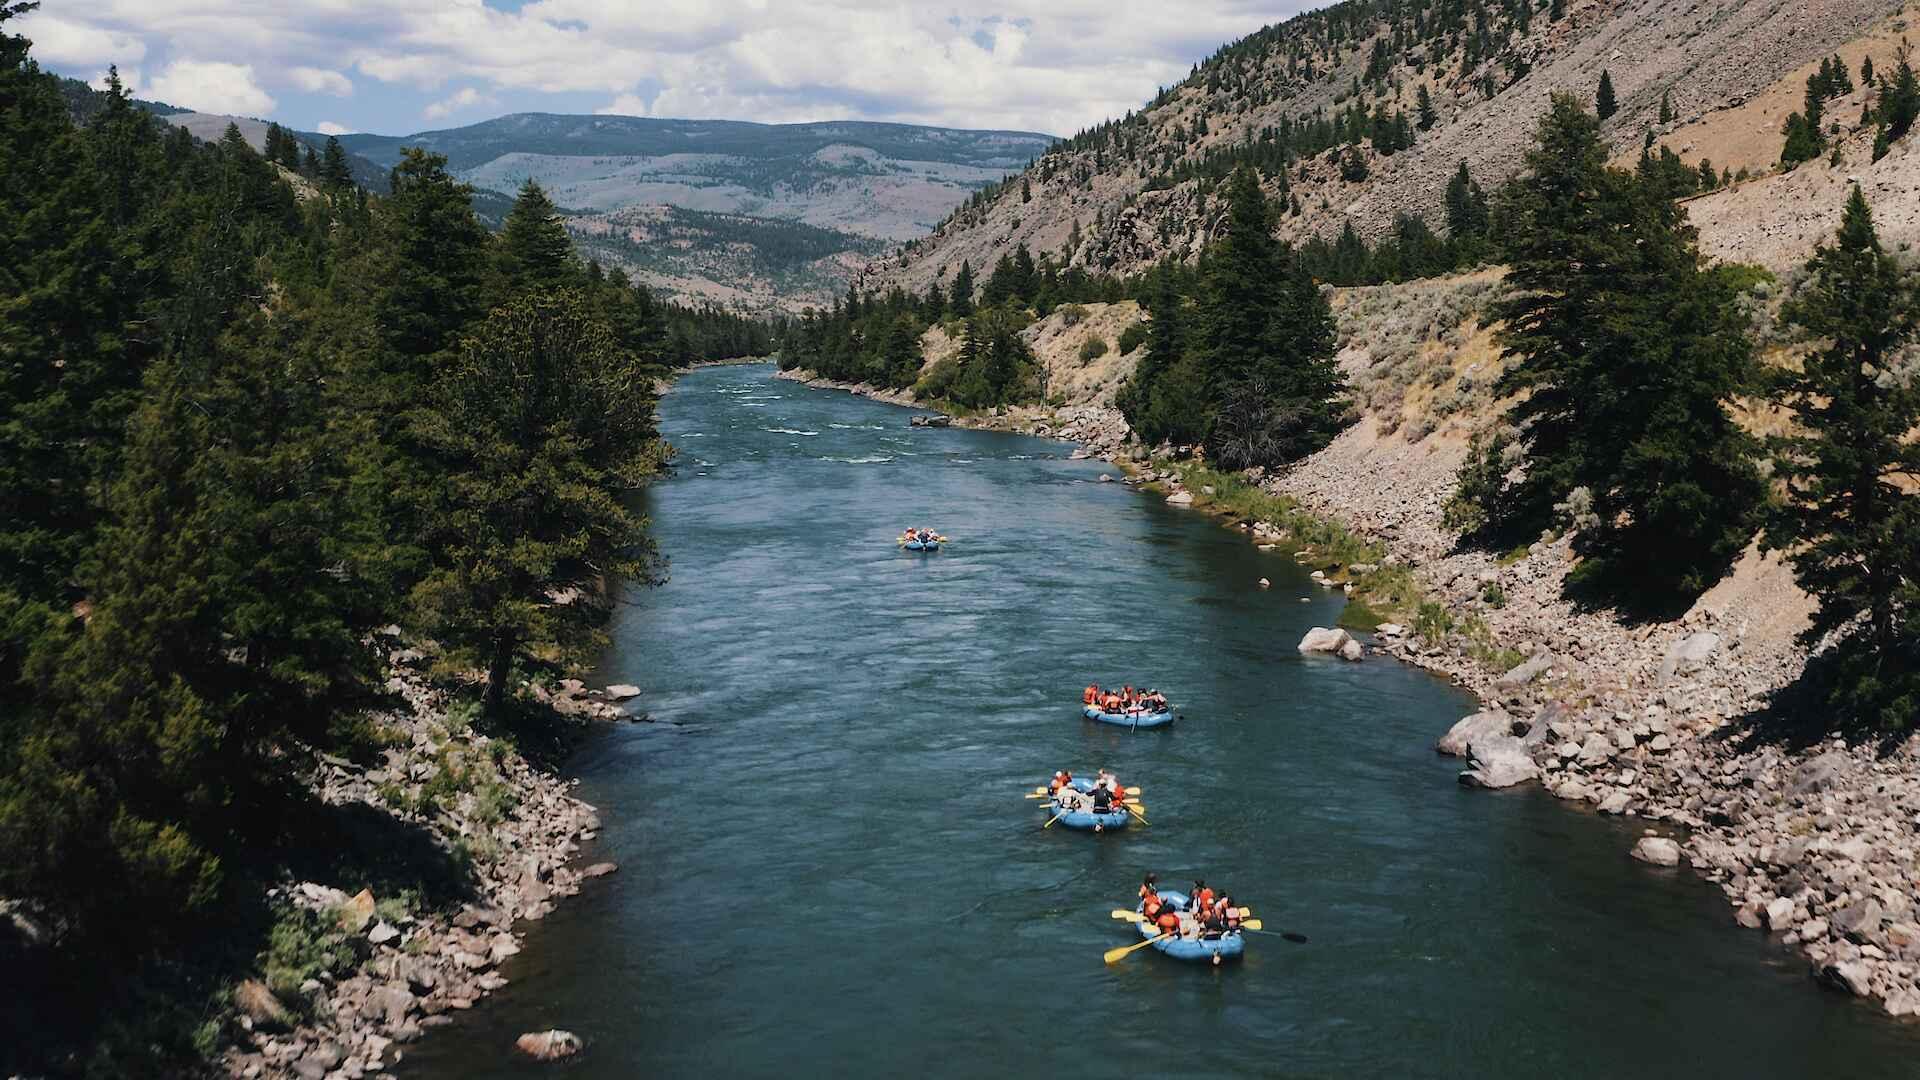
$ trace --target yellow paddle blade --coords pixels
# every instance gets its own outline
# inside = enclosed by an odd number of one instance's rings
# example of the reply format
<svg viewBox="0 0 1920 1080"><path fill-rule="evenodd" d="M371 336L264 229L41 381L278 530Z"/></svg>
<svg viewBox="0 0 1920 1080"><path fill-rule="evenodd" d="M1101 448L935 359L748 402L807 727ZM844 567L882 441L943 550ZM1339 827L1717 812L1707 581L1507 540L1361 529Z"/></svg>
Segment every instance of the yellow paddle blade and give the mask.
<svg viewBox="0 0 1920 1080"><path fill-rule="evenodd" d="M1137 786L1131 786L1123 789L1126 794L1132 796L1137 796L1142 793L1141 788Z"/></svg>
<svg viewBox="0 0 1920 1080"><path fill-rule="evenodd" d="M1104 963L1111 964L1131 953L1154 943L1169 935L1162 934L1155 937L1147 939L1133 945L1108 950L1103 956Z"/></svg>
<svg viewBox="0 0 1920 1080"><path fill-rule="evenodd" d="M1253 930L1262 930L1264 925L1262 921L1258 919L1245 919L1241 924L1241 928Z"/></svg>
<svg viewBox="0 0 1920 1080"><path fill-rule="evenodd" d="M1111 918L1118 920L1123 920L1133 922L1140 922L1144 921L1144 917L1139 913L1135 911L1120 909L1114 909L1111 913Z"/></svg>
<svg viewBox="0 0 1920 1080"><path fill-rule="evenodd" d="M1251 908L1246 907L1239 907L1234 910L1236 915L1244 919L1252 916Z"/></svg>

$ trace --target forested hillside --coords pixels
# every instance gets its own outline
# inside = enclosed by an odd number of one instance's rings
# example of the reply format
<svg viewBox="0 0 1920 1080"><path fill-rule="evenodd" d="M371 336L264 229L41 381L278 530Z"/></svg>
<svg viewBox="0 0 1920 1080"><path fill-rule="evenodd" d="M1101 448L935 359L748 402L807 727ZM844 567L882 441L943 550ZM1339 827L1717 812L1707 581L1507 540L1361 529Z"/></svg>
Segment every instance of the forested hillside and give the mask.
<svg viewBox="0 0 1920 1080"><path fill-rule="evenodd" d="M595 649L610 608L609 580L649 581L662 567L627 496L671 455L653 429L654 380L674 364L765 350L766 328L729 316L673 308L617 272L581 262L545 193L527 184L497 236L473 215L471 193L436 154L409 150L391 170L391 193L371 196L325 155L313 167L279 134L264 157L234 128L210 145L136 107L116 82L84 124L75 124L60 80L40 71L5 23L24 9L0 4L0 910L0 957L9 991L0 997L0 1072L59 1065L104 1076L172 1074L220 1043L227 965L249 968L264 929L248 921L287 860L309 851L297 824L312 806L296 780L316 755L378 756L385 735L363 715L386 694L374 641L407 634L441 671L474 686L476 714L505 722L529 678L563 672Z"/></svg>
<svg viewBox="0 0 1920 1080"><path fill-rule="evenodd" d="M1798 68L1818 62L1902 6L1891 0L1742 0L1713 4L1676 4L1639 0L1349 0L1287 20L1224 47L1140 110L1059 142L1022 175L979 195L896 259L876 263L864 284L877 290L896 283L918 290L940 277L951 278L963 260L980 268L1019 245L1095 272L1134 273L1166 255L1192 259L1218 231L1226 210L1218 186L1241 163L1259 169L1263 189L1279 208L1273 228L1283 240L1336 242L1347 229L1369 244L1416 227L1445 235L1449 184L1464 167L1472 181L1491 192L1517 171L1532 128L1554 92L1568 92L1598 107L1603 76L1609 88L1601 132L1614 152L1636 153L1647 140L1741 105ZM1688 169L1728 179L1692 140L1675 140ZM1777 145L1783 114L1766 118L1762 141Z"/></svg>

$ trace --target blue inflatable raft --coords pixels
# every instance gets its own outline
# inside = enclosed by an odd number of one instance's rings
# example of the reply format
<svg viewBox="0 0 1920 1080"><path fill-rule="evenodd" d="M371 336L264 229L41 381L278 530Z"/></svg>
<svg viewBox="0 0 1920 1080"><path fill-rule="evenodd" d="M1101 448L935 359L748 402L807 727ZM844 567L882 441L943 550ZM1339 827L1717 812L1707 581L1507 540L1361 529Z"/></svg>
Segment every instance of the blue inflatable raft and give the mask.
<svg viewBox="0 0 1920 1080"><path fill-rule="evenodd" d="M1170 937L1154 942L1152 948L1176 959L1198 962L1217 963L1242 957L1245 949L1244 935L1238 931L1229 931L1219 936L1194 938ZM1188 896L1180 891L1163 889L1158 894L1164 902L1182 909L1188 904ZM1144 922L1134 924L1144 939L1159 937L1159 929ZM1144 915L1144 902L1136 906L1136 911Z"/></svg>
<svg viewBox="0 0 1920 1080"><path fill-rule="evenodd" d="M1171 724L1176 717L1172 708L1159 712L1108 713L1093 705L1084 705L1083 714L1087 719L1123 727L1144 729L1155 728Z"/></svg>
<svg viewBox="0 0 1920 1080"><path fill-rule="evenodd" d="M923 542L918 540L910 540L903 543L904 550L916 552L937 552L940 548L940 544L936 541Z"/></svg>
<svg viewBox="0 0 1920 1080"><path fill-rule="evenodd" d="M1133 815L1122 807L1105 813L1077 810L1061 814L1057 803L1050 801L1044 806L1050 815L1057 815L1057 824L1069 828L1096 831L1102 831L1126 828ZM1090 794L1095 782L1086 778L1076 778L1070 782L1079 791Z"/></svg>

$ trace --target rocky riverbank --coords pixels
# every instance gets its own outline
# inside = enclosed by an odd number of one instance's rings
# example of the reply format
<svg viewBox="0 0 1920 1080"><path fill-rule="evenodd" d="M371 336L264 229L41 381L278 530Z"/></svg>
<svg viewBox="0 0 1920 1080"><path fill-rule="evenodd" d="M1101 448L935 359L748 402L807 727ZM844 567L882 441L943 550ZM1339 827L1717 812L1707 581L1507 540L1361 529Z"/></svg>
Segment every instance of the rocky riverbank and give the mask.
<svg viewBox="0 0 1920 1080"><path fill-rule="evenodd" d="M922 402L908 390L888 389L865 383L851 383L823 378L806 369L778 370L775 377L817 388L841 390L908 408L923 409L949 415L953 426L1000 431L1075 442L1085 449L1083 456L1095 456L1114 461L1122 452L1132 432L1117 408L1095 404L1003 406L989 412L966 414L952 413L937 404Z"/></svg>
<svg viewBox="0 0 1920 1080"><path fill-rule="evenodd" d="M349 1080L385 1070L403 1060L406 1046L508 983L498 968L521 950L525 924L545 917L557 902L617 868L583 856L601 826L595 808L572 796L569 782L527 760L508 741L476 732L458 702L418 672L419 652L403 648L393 652L387 688L401 705L369 718L384 745L377 761L364 765L324 755L303 779L325 805L361 811L425 833L435 847L464 868L468 898L456 906L428 907L405 895L382 896L357 881L288 880L271 890L270 904L285 912L262 974L233 987L232 1044L222 1061L229 1076ZM552 724L563 731L625 715L615 702L638 692L629 686L591 692L571 679L554 692L535 687L530 708L551 710ZM296 989L289 987L282 952L326 957ZM564 1032L541 1044L547 1053L579 1043Z"/></svg>
<svg viewBox="0 0 1920 1080"><path fill-rule="evenodd" d="M1431 603L1412 627L1387 626L1372 642L1376 650L1446 675L1479 694L1486 707L1445 734L1437 749L1467 758L1462 782L1492 788L1538 781L1556 796L1602 813L1644 818L1650 823L1630 854L1656 866L1685 862L1722 888L1740 925L1767 931L1804 952L1816 976L1847 993L1875 1000L1892 1016L1920 1015L1920 764L1920 737L1890 745L1828 737L1796 739L1795 732L1819 729L1768 715L1776 693L1800 678L1809 656L1796 639L1813 606L1777 558L1749 550L1729 576L1672 622L1636 622L1569 603L1561 587L1575 560L1566 537L1505 554L1460 549L1439 521L1459 458L1458 449L1384 438L1365 420L1324 451L1265 485L1380 541L1415 569Z"/></svg>

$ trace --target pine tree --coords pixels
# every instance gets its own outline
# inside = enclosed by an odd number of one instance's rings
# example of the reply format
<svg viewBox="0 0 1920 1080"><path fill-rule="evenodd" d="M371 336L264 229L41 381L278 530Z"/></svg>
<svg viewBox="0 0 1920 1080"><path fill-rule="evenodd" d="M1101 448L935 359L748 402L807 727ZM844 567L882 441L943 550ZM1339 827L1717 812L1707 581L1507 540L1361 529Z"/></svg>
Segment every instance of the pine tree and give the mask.
<svg viewBox="0 0 1920 1080"><path fill-rule="evenodd" d="M529 178L522 186L503 224L498 240L496 270L503 294L510 297L529 290L561 288L578 284L582 276L582 268L556 207L538 183Z"/></svg>
<svg viewBox="0 0 1920 1080"><path fill-rule="evenodd" d="M968 318L973 314L975 285L973 272L968 261L963 260L954 278L949 303L952 314L958 318Z"/></svg>
<svg viewBox="0 0 1920 1080"><path fill-rule="evenodd" d="M1599 120L1603 123L1617 112L1618 106L1613 85L1609 71L1603 69L1596 97L1596 112Z"/></svg>
<svg viewBox="0 0 1920 1080"><path fill-rule="evenodd" d="M323 150L318 170L318 179L323 187L334 190L345 190L353 185L352 173L343 148L336 137L330 135Z"/></svg>
<svg viewBox="0 0 1920 1080"><path fill-rule="evenodd" d="M1423 132L1431 130L1437 121L1437 114L1426 84L1422 83L1418 88L1416 105L1417 117L1416 128Z"/></svg>
<svg viewBox="0 0 1920 1080"><path fill-rule="evenodd" d="M892 320L883 349L885 385L900 388L911 387L919 378L923 357L920 341L920 328L911 315L902 314Z"/></svg>
<svg viewBox="0 0 1920 1080"><path fill-rule="evenodd" d="M617 495L642 480L654 465L651 384L640 366L617 349L611 333L571 291L525 291L491 314L440 370L430 409L420 416L420 437L443 454L447 463L431 516L434 567L412 591L415 619L432 638L469 656L488 672L486 706L496 711L504 704L519 659L534 652L578 659L599 647L608 610L600 587L604 580L651 581L658 565L640 520Z"/></svg>
<svg viewBox="0 0 1920 1080"><path fill-rule="evenodd" d="M1673 123L1676 117L1672 105L1670 90L1662 93L1658 123L1664 125Z"/></svg>
<svg viewBox="0 0 1920 1080"><path fill-rule="evenodd" d="M1816 344L1797 369L1780 370L1779 398L1796 420L1794 433L1772 439L1777 472L1790 497L1772 513L1766 535L1767 545L1787 551L1798 581L1819 603L1818 613L1803 637L1810 645L1857 624L1848 641L1836 650L1833 705L1846 714L1891 728L1908 728L1920 714L1920 499L1901 485L1920 473L1920 447L1906 438L1920 423L1920 385L1900 370L1900 353L1914 340L1920 305L1912 280L1880 245L1867 203L1857 185L1852 189L1837 237L1808 263L1810 283L1782 312L1782 322L1802 329Z"/></svg>
<svg viewBox="0 0 1920 1080"><path fill-rule="evenodd" d="M1863 57L1860 68L1860 84L1870 90L1874 84L1874 67L1872 58L1870 55Z"/></svg>
<svg viewBox="0 0 1920 1080"><path fill-rule="evenodd" d="M1550 21L1557 22L1565 16L1565 0L1551 0L1549 15Z"/></svg>
<svg viewBox="0 0 1920 1080"><path fill-rule="evenodd" d="M1209 454L1228 468L1282 465L1323 447L1338 430L1345 407L1343 380L1333 362L1334 338L1332 313L1316 282L1273 240L1267 202L1250 167L1238 168L1228 182L1228 234L1209 253L1203 273L1193 340L1195 357L1206 374L1206 388L1217 409L1206 440Z"/></svg>
<svg viewBox="0 0 1920 1080"><path fill-rule="evenodd" d="M1557 95L1526 159L1529 181L1509 187L1501 213L1514 296L1499 307L1507 368L1495 387L1500 396L1521 395L1507 416L1527 454L1526 474L1484 508L1498 533L1525 537L1554 521L1556 504L1590 504L1575 545L1585 558L1569 581L1599 587L1617 601L1660 606L1696 594L1719 576L1746 543L1763 488L1754 461L1754 443L1730 417L1725 401L1752 384L1752 355L1726 274L1704 271L1693 232L1679 206L1630 175L1609 167L1597 120L1570 97Z"/></svg>

